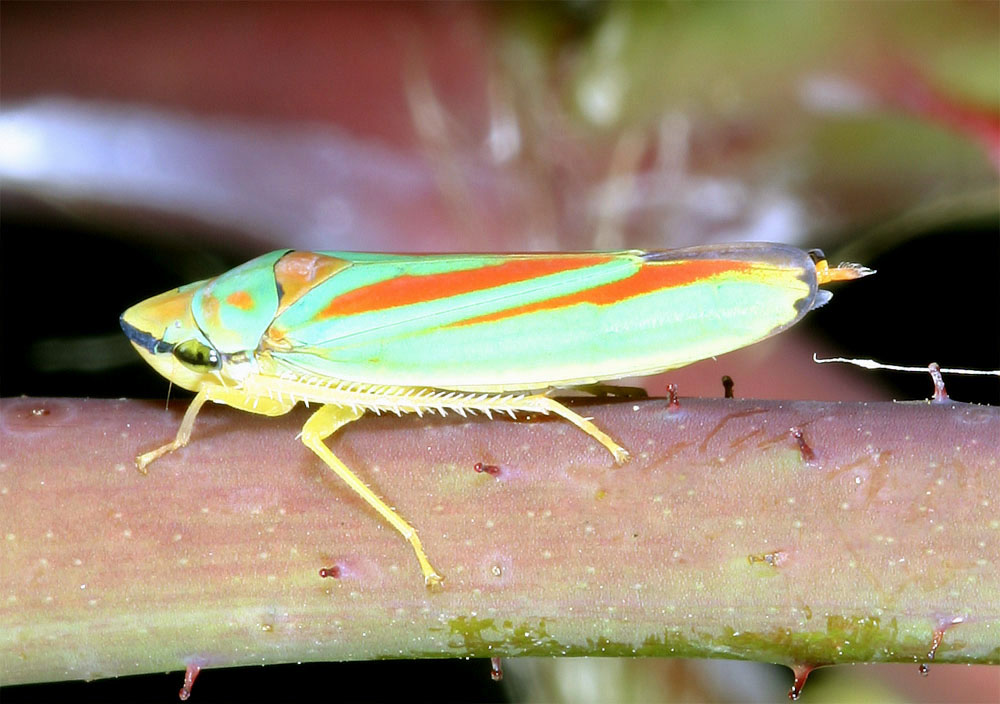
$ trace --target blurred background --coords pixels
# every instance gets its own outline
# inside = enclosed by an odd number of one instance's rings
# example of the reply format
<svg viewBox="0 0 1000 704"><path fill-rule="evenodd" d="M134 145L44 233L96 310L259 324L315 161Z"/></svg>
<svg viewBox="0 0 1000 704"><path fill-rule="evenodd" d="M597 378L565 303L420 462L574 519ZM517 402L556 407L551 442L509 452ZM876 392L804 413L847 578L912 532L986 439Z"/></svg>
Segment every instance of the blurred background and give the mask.
<svg viewBox="0 0 1000 704"><path fill-rule="evenodd" d="M542 4L2 3L0 17L0 395L163 398L166 383L140 361L118 330L118 315L129 305L163 290L219 273L266 250L284 248L422 252L670 248L702 243L756 240L824 248L832 261L853 260L880 270L877 276L837 287L833 302L781 337L644 382L657 395L672 381L683 395L721 396L723 373L736 379L736 396L833 400L919 399L930 395L930 378L813 364L811 355L854 355L898 364L997 369L1000 365L1000 6L994 1L951 3L609 3L578 0ZM506 661L504 683L494 684L485 662L315 664L204 672L193 693L199 702L280 700L309 687L351 701L414 700L414 685L427 685L435 701L776 701L792 680L786 668L721 661ZM924 679L914 663L816 671L805 690L806 701L998 701L998 668L935 665ZM5 688L3 701L173 701L181 680L174 675ZM997 377L944 377L955 400L997 404L1000 397Z"/></svg>

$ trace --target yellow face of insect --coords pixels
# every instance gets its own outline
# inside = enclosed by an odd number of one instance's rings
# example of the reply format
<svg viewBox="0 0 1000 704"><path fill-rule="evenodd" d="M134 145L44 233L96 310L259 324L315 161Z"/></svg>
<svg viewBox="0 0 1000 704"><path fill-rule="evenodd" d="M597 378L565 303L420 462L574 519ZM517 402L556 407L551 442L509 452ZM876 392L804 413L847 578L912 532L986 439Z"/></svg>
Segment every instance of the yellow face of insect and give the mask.
<svg viewBox="0 0 1000 704"><path fill-rule="evenodd" d="M191 312L192 297L202 282L156 296L131 307L122 314L120 322L125 333L142 358L160 374L181 387L197 392L203 383L218 383L223 359L200 331Z"/></svg>

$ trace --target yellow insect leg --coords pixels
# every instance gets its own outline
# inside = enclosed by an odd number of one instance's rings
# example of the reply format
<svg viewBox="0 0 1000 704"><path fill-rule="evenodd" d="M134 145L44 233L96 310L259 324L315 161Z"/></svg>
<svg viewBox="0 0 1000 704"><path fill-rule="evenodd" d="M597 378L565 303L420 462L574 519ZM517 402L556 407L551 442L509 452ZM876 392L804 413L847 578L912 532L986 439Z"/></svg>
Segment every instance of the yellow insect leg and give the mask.
<svg viewBox="0 0 1000 704"><path fill-rule="evenodd" d="M154 450L144 453L136 458L136 465L140 472L146 474L148 465L155 460L168 453L185 446L189 441L196 416L207 399L206 391L202 389L195 397L187 409L174 440Z"/></svg>
<svg viewBox="0 0 1000 704"><path fill-rule="evenodd" d="M599 442L611 453L618 464L622 464L629 459L629 453L609 436L590 421L574 412L556 400L546 396L534 396L517 401L517 407L522 409L533 410L543 413L554 413L572 423Z"/></svg>
<svg viewBox="0 0 1000 704"><path fill-rule="evenodd" d="M294 400L277 400L265 397L252 396L239 389L205 384L199 391L186 411L174 440L154 450L144 453L136 458L136 465L140 472L146 474L148 465L160 457L188 444L196 417L205 402L209 400L230 406L240 410L271 416L281 415L288 412L295 404Z"/></svg>
<svg viewBox="0 0 1000 704"><path fill-rule="evenodd" d="M363 416L364 410L334 405L324 405L307 420L302 431L302 442L314 452L345 482L410 542L423 573L426 587L433 588L439 586L444 579L431 565L413 528L373 492L345 465L333 454L323 441L343 426Z"/></svg>

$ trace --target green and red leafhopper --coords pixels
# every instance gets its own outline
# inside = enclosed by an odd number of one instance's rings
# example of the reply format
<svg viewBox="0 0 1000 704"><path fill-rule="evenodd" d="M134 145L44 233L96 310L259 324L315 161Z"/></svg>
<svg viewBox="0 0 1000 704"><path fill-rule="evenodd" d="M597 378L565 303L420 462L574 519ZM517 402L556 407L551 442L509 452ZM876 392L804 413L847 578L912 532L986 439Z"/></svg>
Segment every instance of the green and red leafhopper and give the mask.
<svg viewBox="0 0 1000 704"><path fill-rule="evenodd" d="M121 317L122 328L141 356L163 376L196 394L173 441L136 459L141 471L157 458L188 443L198 411L207 400L270 417L287 413L299 402L322 404L302 427L301 440L411 543L428 587L443 580L430 563L413 528L333 454L323 440L369 410L380 412L538 413L560 415L603 445L620 464L629 453L591 422L552 397L554 391L669 370L754 343L786 329L832 296L819 285L864 276L872 272L850 263L831 269L821 254L775 244L750 243L670 250L541 254L471 254L403 255L280 250L261 256L215 278L184 286L132 306Z"/></svg>

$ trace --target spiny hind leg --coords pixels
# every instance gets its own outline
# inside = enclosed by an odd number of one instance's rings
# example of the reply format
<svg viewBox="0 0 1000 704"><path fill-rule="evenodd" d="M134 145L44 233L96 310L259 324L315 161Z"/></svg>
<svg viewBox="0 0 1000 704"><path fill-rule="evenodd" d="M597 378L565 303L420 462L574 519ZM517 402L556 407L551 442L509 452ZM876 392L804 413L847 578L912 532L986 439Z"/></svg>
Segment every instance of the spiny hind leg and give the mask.
<svg viewBox="0 0 1000 704"><path fill-rule="evenodd" d="M140 472L146 475L148 465L162 456L187 445L190 439L195 420L205 402L209 400L249 412L271 416L281 415L290 411L295 404L294 400L274 399L249 395L244 391L234 388L206 385L201 388L187 409L174 440L154 450L144 453L136 458L136 465Z"/></svg>
<svg viewBox="0 0 1000 704"><path fill-rule="evenodd" d="M576 413L558 401L546 396L538 395L518 400L517 406L525 410L535 410L544 414L551 413L558 415L572 423L599 442L611 453L618 464L622 464L629 459L629 453L609 436L598 428L594 423Z"/></svg>
<svg viewBox="0 0 1000 704"><path fill-rule="evenodd" d="M323 441L343 426L361 417L365 411L358 409L334 405L324 405L309 418L303 427L301 437L304 444L320 457L330 468L400 533L411 544L424 576L425 584L428 588L434 588L441 584L443 578L431 565L423 549L415 530L362 482L353 472L336 457Z"/></svg>

